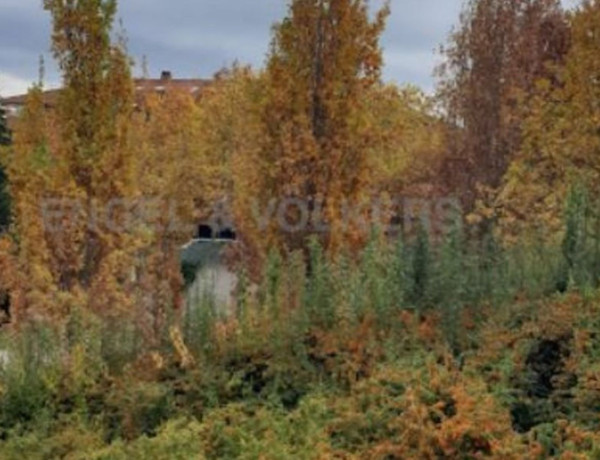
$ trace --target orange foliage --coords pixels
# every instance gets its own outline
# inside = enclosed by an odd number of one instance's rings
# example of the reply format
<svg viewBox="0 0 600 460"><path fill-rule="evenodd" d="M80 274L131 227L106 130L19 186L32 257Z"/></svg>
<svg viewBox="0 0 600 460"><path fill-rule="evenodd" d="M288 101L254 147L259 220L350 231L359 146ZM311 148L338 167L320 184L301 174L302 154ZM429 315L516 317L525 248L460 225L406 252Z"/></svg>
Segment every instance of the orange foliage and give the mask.
<svg viewBox="0 0 600 460"><path fill-rule="evenodd" d="M563 66L553 69L553 73L545 79L538 81L534 95L526 108L527 117L523 125L524 140L506 176L497 204L502 207L502 226L507 234L518 233L533 228L541 234L555 236L562 230L564 207L569 192L575 185L583 185L594 195L600 190L599 168L600 138L598 134L598 121L600 113L597 102L600 92L596 80L600 67L598 52L600 44L600 6L598 2L585 1L571 16L571 46Z"/></svg>
<svg viewBox="0 0 600 460"><path fill-rule="evenodd" d="M269 222L260 238L253 207L246 205L250 201L264 210L274 198L277 206L286 198L300 199L307 203L311 217L322 203L323 216L332 227L323 238L326 248L337 251L343 242L356 243L364 237L353 224L343 229L341 225L341 209L344 199L357 204L369 193L370 180L368 159L378 141L366 109L368 92L379 83L382 60L379 40L388 12L387 6L370 21L367 1L333 0L297 0L291 3L288 17L275 27L274 38L264 78L266 93L259 112L263 135L255 156L247 159L243 166L253 181L249 187L250 197L234 197L242 233L249 235L252 243L259 246L258 253L265 254L268 247L293 250L305 248L305 239L312 231L306 227L297 232L285 232L277 222ZM298 222L298 209L283 209L288 222Z"/></svg>
<svg viewBox="0 0 600 460"><path fill-rule="evenodd" d="M197 135L194 129L194 100L174 94L163 103L149 101L153 114L150 122L142 123L133 114L134 101L129 59L122 44L112 44L110 36L116 5L114 1L83 1L45 0L44 5L53 18L53 52L63 73L64 86L52 111L44 106L41 88L31 89L24 112L15 126L14 144L6 161L14 212L14 247L10 272L21 273L20 279L5 280L12 293L16 318L43 316L59 319L65 317L74 306L82 306L107 317L134 315L142 310L156 317L180 293L177 241L163 232L169 225L152 225L134 218L145 200L158 196L161 203L172 201L185 205L183 221L192 213L193 198L185 195L199 175L191 166L199 163L195 148ZM145 285L146 291L160 307L149 308L138 298L141 274L154 273L154 281ZM170 153L173 161L163 161Z"/></svg>

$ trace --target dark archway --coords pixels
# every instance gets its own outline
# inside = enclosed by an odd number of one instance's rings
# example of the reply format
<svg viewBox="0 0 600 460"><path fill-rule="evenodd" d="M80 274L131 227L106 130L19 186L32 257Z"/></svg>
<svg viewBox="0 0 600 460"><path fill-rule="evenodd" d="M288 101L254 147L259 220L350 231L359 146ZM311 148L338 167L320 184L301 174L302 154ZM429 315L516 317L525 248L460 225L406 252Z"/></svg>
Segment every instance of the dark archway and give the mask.
<svg viewBox="0 0 600 460"><path fill-rule="evenodd" d="M225 227L226 228L216 228L210 225L206 224L202 224L198 226L198 231L197 238L204 240L216 239L233 241L237 239L237 235L234 229Z"/></svg>
<svg viewBox="0 0 600 460"><path fill-rule="evenodd" d="M10 298L10 294L6 292L0 291L0 325L3 324L10 323L11 319L11 313L10 309L11 303Z"/></svg>

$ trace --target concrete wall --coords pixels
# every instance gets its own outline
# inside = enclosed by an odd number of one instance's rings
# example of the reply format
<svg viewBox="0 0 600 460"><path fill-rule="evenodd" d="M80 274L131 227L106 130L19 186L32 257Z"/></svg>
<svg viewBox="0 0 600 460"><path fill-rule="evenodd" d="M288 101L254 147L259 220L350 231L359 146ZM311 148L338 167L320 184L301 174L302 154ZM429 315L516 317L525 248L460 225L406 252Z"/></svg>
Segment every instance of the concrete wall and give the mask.
<svg viewBox="0 0 600 460"><path fill-rule="evenodd" d="M216 304L218 312L222 314L227 314L231 312L235 304L234 290L237 284L237 275L227 268L223 261L223 253L227 246L234 243L224 240L194 240L183 248L181 256L182 262L195 267L196 278L187 289L187 301L190 308L201 304L203 298L212 297Z"/></svg>

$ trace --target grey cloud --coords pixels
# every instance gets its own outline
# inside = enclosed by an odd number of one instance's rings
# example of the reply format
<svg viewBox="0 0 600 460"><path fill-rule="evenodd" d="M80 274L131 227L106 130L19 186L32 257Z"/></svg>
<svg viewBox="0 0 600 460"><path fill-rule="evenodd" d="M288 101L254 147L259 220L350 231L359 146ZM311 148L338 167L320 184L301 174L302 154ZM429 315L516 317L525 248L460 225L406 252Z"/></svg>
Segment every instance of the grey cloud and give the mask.
<svg viewBox="0 0 600 460"><path fill-rule="evenodd" d="M120 13L129 42L129 50L139 64L143 55L148 58L150 72L155 75L164 69L170 69L177 77L208 77L225 65L231 64L235 60L257 67L263 65L270 41L271 25L285 15L287 1L280 0L120 0ZM458 19L462 0L392 0L392 14L382 41L387 66L384 72L385 79L416 84L430 90L433 86L432 72L437 59L434 52L446 38L452 26ZM0 75L5 74L27 81L36 80L38 71L37 66L39 54L49 57L49 17L42 9L42 0L0 0ZM52 84L58 84L59 78L55 67L48 58L47 80ZM383 0L372 0L374 9L383 4Z"/></svg>

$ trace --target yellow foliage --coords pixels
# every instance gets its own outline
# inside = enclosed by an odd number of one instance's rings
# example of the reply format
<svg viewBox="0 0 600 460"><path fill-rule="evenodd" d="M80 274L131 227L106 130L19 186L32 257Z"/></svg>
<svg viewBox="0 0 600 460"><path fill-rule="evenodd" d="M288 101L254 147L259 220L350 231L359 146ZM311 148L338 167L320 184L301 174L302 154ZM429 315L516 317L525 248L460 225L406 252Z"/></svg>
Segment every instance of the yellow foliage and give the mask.
<svg viewBox="0 0 600 460"><path fill-rule="evenodd" d="M571 17L572 43L563 68L554 69L551 78L538 82L535 94L525 107L527 116L523 126L523 144L507 172L497 203L502 209L500 216L504 232L509 235L533 229L543 236L554 236L559 232L562 222L562 214L568 193L573 186L583 184L593 193L600 191L600 137L598 131L600 89L596 81L600 65L598 54L600 31L600 4L596 2L585 2Z"/></svg>
<svg viewBox="0 0 600 460"><path fill-rule="evenodd" d="M195 361L192 355L185 344L181 331L178 327L173 326L169 329L169 333L171 340L171 342L175 349L180 366L185 369L194 366Z"/></svg>
<svg viewBox="0 0 600 460"><path fill-rule="evenodd" d="M377 141L377 133L373 131L367 109L367 94L379 82L382 59L379 40L389 10L385 6L371 22L366 1L330 0L318 3L302 0L291 2L288 17L274 28L274 39L264 77L265 95L258 108L259 124L262 134L256 154L246 159L242 167L249 176L244 189L251 193L246 197L235 195L236 216L243 234L247 234L252 245L259 245L254 251L263 257L269 247L291 250L304 248L306 236L313 232L306 226L297 232L289 232L271 218L261 230L255 214L257 205L263 212L274 199L276 207L287 199L299 199L307 206L311 215L320 204L331 229L321 238L334 253L345 243L359 243L365 236L353 225L341 227L341 209L344 199L355 205L368 195L371 178L368 159ZM282 209L282 217L296 224L298 217L298 209ZM261 238L252 238L261 231Z"/></svg>
<svg viewBox="0 0 600 460"><path fill-rule="evenodd" d="M372 164L373 185L376 191L387 191L397 195L405 187L417 183L432 180L434 174L439 172L439 165L444 149L445 136L443 124L433 111L433 101L416 87L408 86L398 88L392 84L373 88L368 94L368 108L373 136L378 139L378 144L370 151L369 160Z"/></svg>
<svg viewBox="0 0 600 460"><path fill-rule="evenodd" d="M129 274L136 240L127 232L110 230L103 213L96 214L98 208L105 212L111 200L130 198L136 193L132 164L133 154L127 141L129 120L133 103L133 90L128 60L121 46L111 45L110 28L115 11L113 2L82 2L68 8L62 0L46 0L43 5L53 16L53 51L63 74L65 86L61 91L54 111L49 112L44 105L41 88L34 88L30 93L23 115L15 127L14 146L7 162L11 196L13 201L15 229L18 234L16 270L23 273L24 283L14 287L13 295L22 299L19 316L64 317L75 304L85 303L94 311L108 313L117 305L126 310L131 306ZM76 35L71 32L74 23L81 24ZM50 199L60 208L50 210ZM50 212L59 213L50 219Z"/></svg>

